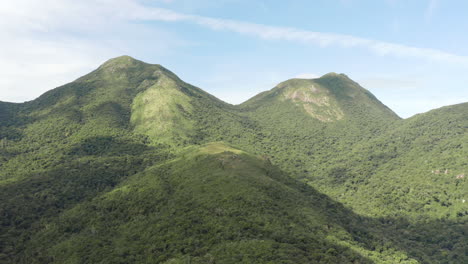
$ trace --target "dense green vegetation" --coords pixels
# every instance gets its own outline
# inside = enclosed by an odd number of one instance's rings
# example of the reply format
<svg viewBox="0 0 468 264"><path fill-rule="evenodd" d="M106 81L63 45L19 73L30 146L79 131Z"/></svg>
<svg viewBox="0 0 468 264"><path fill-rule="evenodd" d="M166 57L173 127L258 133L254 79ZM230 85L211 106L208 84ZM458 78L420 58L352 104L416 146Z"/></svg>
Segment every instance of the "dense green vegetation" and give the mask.
<svg viewBox="0 0 468 264"><path fill-rule="evenodd" d="M71 83L50 91L33 101L22 104L0 103L0 263L463 263L468 262L468 187L468 103L443 108L402 120L367 91L344 75L331 73L314 80L292 79L237 106L227 104L201 90L186 83L161 66L148 64L123 56L107 62L91 73Z"/></svg>
<svg viewBox="0 0 468 264"><path fill-rule="evenodd" d="M199 148L192 148L185 151L177 159L151 168L129 178L113 190L84 203L62 214L59 221L53 221L31 239L26 250L26 259L36 259L39 263L48 260L58 263L112 263L147 262L185 263L190 259L192 263L221 263L258 262L300 263L313 262L336 263L354 261L369 263L362 255L349 248L355 247L366 252L340 224L342 208L283 174L266 161L248 154L225 146L220 142ZM349 243L353 247L347 248L334 242ZM398 253L405 259L404 253Z"/></svg>

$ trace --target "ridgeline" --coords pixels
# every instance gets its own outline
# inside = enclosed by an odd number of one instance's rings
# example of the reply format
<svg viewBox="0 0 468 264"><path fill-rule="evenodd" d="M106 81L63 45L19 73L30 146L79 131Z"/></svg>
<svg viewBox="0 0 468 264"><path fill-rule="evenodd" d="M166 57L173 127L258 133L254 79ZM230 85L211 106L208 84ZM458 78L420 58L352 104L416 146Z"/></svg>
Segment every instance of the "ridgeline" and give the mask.
<svg viewBox="0 0 468 264"><path fill-rule="evenodd" d="M47 92L35 100L20 104L0 102L0 263L468 263L468 103L445 107L402 120L369 92L343 74L330 73L315 79L291 79L238 105L227 104L202 90L184 82L164 67L122 56L108 61L92 72L70 83Z"/></svg>

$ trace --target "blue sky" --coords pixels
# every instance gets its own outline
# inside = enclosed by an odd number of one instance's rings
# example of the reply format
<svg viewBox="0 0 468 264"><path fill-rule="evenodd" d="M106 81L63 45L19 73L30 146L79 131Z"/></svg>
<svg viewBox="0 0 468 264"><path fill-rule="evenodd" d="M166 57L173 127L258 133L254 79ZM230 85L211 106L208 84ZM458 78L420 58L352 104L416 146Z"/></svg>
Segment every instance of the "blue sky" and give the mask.
<svg viewBox="0 0 468 264"><path fill-rule="evenodd" d="M467 1L443 0L372 0L365 1L349 0L297 1L197 0L80 0L15 0L0 4L0 100L19 102L33 99L48 90L71 81L92 70L109 58L125 54L150 63L158 63L171 70L184 80L201 88L228 102L237 104L262 91L273 88L279 82L295 77L314 78L329 72L345 73L370 91L403 118L438 107L468 101L468 36Z"/></svg>

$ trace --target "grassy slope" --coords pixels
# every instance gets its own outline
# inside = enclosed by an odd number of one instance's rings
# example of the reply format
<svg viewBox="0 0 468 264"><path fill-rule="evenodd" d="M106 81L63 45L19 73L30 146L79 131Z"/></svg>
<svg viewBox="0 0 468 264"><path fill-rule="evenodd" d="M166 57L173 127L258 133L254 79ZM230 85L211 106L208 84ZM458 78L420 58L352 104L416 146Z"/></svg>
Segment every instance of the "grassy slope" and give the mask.
<svg viewBox="0 0 468 264"><path fill-rule="evenodd" d="M349 101L350 96L339 94L345 91L349 81L340 76L329 75L320 83L336 94L340 106L350 116L334 122L323 122L312 117L298 103L281 99L285 89L304 89L304 82L309 86L310 80L294 80L261 94L242 105L239 115L246 128L237 134L238 129L220 129L231 126L232 122L212 122L212 126L205 128L217 139L222 139L255 153L268 156L272 162L292 175L307 182L313 187L352 208L360 214L380 220L401 235L401 242L410 244L410 252L427 263L436 262L458 263L466 261L467 238L463 234L467 233L468 203L463 203L467 195L466 178L457 180L456 175L467 174L467 103L443 108L405 120L400 120L364 90L355 86L351 92L364 91ZM438 170L443 173L439 174L430 172ZM449 174L444 174L446 168Z"/></svg>
<svg viewBox="0 0 468 264"><path fill-rule="evenodd" d="M94 72L60 88L51 91L29 103L18 105L0 103L0 107L14 108L14 123L1 121L2 138L8 141L0 150L0 194L3 215L0 247L2 260L27 256L32 257L44 242L44 237L61 242L37 259L45 263L51 255L64 260L62 249L79 259L94 252L93 247L73 249L75 245L89 240L106 250L120 248L113 256L118 260L153 255L161 260L181 261L191 255L205 262L214 255L218 259L234 259L233 252L253 258L256 241L240 245L241 237L233 238L232 243L222 244L214 251L212 242L202 240L204 252L180 251L192 242L185 241L173 247L173 251L160 250L152 255L140 245L132 249L128 247L134 228L143 228L146 215L136 220L125 216L134 213L127 210L148 210L142 197L166 197L161 180L177 174L185 175L200 168L215 172L220 153L190 154L188 164L175 161L180 170L169 165L147 169L155 164L161 164L184 152L183 147L223 140L270 160L291 175L302 180L367 216L363 218L343 209L327 215L324 206L330 203L340 207L323 196L328 202L308 209L318 222L342 219L355 224L337 223L346 232L332 240L304 232L319 243L307 245L316 248L317 255L298 254L304 258L316 259L323 253L324 245L338 247L338 252L326 254L333 260L354 256L364 262L368 260L393 263L398 259L410 261L407 256L427 262L445 261L452 264L463 260L466 242L463 222L466 216L460 203L452 203L452 198L462 198L464 181L436 181L437 185L449 187L448 198L437 195L439 202L450 205L433 206L425 211L416 206L414 212L406 213L407 209L420 204L419 195L425 193L430 196L438 190L431 180L423 183L431 188L421 187L420 174L399 173L399 166L420 168L421 146L427 147L428 134L419 131L431 131L445 157L455 157L442 159L433 152L431 165L463 170L466 132L466 111L440 111L424 117L401 121L374 97L345 76L330 74L312 82L328 96L332 106L340 108L344 115L336 122L324 122L311 116L304 105L312 103L295 99L309 98L307 86L312 81L298 80L258 96L238 107L226 104L197 88L183 82L170 72L159 66L146 64L127 57L120 57L106 63ZM172 184L194 190L192 199L219 203L214 198L196 188L202 179L202 174L192 182L177 182ZM111 227L98 215L121 203L118 208L122 213ZM146 190L142 192L126 192L119 203L109 202L115 186ZM185 212L179 215L193 214L192 220L210 213L205 208L183 205ZM268 255L277 241L272 238L268 245L258 249L257 259ZM290 235L290 252L283 248L281 252L290 257L298 252L295 235ZM400 134L409 135L396 143L400 152L395 156L388 143ZM264 168L248 158L244 170L239 170L241 176L251 169ZM62 218L78 221L83 215L82 224L76 231L73 226L60 223ZM109 234L102 239L90 237L89 232L97 232L93 221L102 226L99 234ZM306 209L285 203L282 208L293 214ZM420 129L427 122L440 122L440 130ZM265 222L274 221L281 216L273 214L259 216ZM333 110L325 108L316 113L335 116ZM311 194L296 194L297 201L302 201L306 195L318 195L313 190ZM409 220L398 216L410 217L422 214L424 219ZM160 235L161 229L144 228L148 232ZM292 96L293 100L285 100L275 92ZM265 187L253 185L250 191L254 193ZM440 239L451 237L444 247L440 245ZM411 184L419 186L407 192L402 191ZM277 232L286 232L286 225L280 224ZM248 214L256 208L254 204L242 213ZM435 227L444 228L445 232L434 234ZM153 236L141 240L157 243ZM182 196L174 198L181 203L186 197ZM210 222L203 227L214 226L218 222ZM235 184L251 184L248 179L242 178L245 182ZM280 196L266 201L281 201ZM166 204L161 212L171 211ZM362 221L373 228L363 228ZM163 223L169 221L167 217L159 219ZM184 231L174 227L175 234ZM389 183L387 175L396 180ZM93 206L103 209L97 213ZM153 186L150 179L158 179ZM267 198L259 194L259 201ZM372 195L379 189L379 196ZM187 239L197 235L190 233Z"/></svg>
<svg viewBox="0 0 468 264"><path fill-rule="evenodd" d="M245 115L262 128L266 143L261 143L275 162L288 166L287 171L292 172L299 177L307 177L311 175L323 174L323 167L328 168L334 164L337 153L346 152L354 146L379 134L391 124L399 119L394 113L382 104L366 90L355 83L345 76L334 74L328 74L318 79L312 80L301 80L293 79L282 84L258 98L254 98L240 106L246 111ZM302 89L307 85L312 85L326 91L331 102L329 107L339 109L343 114L343 118L331 122L324 122L312 116L295 102L283 99L285 94Z"/></svg>
<svg viewBox="0 0 468 264"><path fill-rule="evenodd" d="M28 246L24 259L34 259L38 264L47 260L57 263L183 263L189 262L194 263L372 263L376 261L380 263L417 263L407 257L404 252L366 232L382 232L375 230L364 230L358 227L359 221L373 221L362 219L307 186L292 179L273 166L270 162L218 142L198 147L191 147L183 151L178 158L150 168L127 179L114 189L62 213L58 221L52 221L32 239ZM371 248L389 246L393 251L372 252Z"/></svg>
<svg viewBox="0 0 468 264"><path fill-rule="evenodd" d="M1 139L8 144L2 144L0 150L2 161L0 165L1 234L0 259L6 261L24 250L25 241L29 240L31 235L41 229L51 218L55 218L61 212L100 193L111 189L123 179L142 170L147 166L166 158L170 155L164 146L151 144L146 135L133 133L130 118L132 101L135 95L156 81L161 74L172 75L160 66L146 64L127 57L121 57L109 61L93 72L74 82L50 91L33 101L17 106L15 124L1 122L1 131L8 131Z"/></svg>
<svg viewBox="0 0 468 264"><path fill-rule="evenodd" d="M158 65L150 65L124 56L108 61L95 71L71 83L50 91L33 101L23 104L0 103L2 117L0 124L1 137L0 154L0 202L1 206L0 245L0 262L15 262L26 250L27 241L65 211L111 190L122 181L150 166L174 156L184 146L191 144L201 137L200 130L194 130L188 125L201 108L207 106L218 109L230 106L199 89L183 82L170 72ZM167 129L163 131L153 129L162 123ZM191 105L197 106L197 112L191 112Z"/></svg>
<svg viewBox="0 0 468 264"><path fill-rule="evenodd" d="M277 88L253 98L241 106L248 111L245 115L255 122L264 135L260 140L250 142L231 140L246 148L251 148L262 154L269 155L275 163L283 169L305 180L321 191L369 216L386 216L422 214L430 218L449 218L453 220L465 219L467 207L461 202L466 195L466 184L464 179L456 179L457 175L466 174L467 166L467 151L468 103L439 109L405 120L400 120L390 111L365 90L344 76L334 74L330 74L315 80L294 80L281 84ZM280 100L288 89L299 90L310 84L325 86L336 97L337 105L345 114L345 118L332 122L322 122L310 116L290 101ZM441 174L431 173L440 170ZM376 195L374 190L380 190ZM360 201L372 201L366 203Z"/></svg>

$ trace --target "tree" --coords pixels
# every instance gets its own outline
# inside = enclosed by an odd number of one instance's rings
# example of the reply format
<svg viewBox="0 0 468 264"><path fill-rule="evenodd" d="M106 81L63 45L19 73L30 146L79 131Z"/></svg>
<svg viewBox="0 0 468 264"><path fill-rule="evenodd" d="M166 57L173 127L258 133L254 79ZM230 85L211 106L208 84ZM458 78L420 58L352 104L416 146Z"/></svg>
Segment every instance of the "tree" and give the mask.
<svg viewBox="0 0 468 264"><path fill-rule="evenodd" d="M2 138L0 141L0 148L6 148L8 145L8 140L6 138Z"/></svg>

